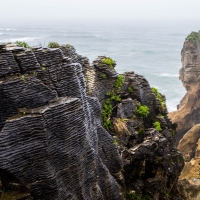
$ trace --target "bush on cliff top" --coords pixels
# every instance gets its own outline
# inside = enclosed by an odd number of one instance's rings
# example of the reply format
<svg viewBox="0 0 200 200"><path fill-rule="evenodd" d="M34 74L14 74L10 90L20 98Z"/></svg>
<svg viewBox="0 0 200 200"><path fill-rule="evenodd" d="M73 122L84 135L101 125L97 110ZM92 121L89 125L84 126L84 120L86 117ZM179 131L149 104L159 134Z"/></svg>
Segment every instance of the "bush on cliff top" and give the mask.
<svg viewBox="0 0 200 200"><path fill-rule="evenodd" d="M189 41L195 41L196 42L200 41L200 33L198 32L192 32L187 36L186 40Z"/></svg>
<svg viewBox="0 0 200 200"><path fill-rule="evenodd" d="M14 42L19 46L22 47L26 48L30 48L30 46L25 42L19 41Z"/></svg>
<svg viewBox="0 0 200 200"><path fill-rule="evenodd" d="M101 60L103 61L100 61L104 64L105 64L109 65L111 69L113 69L115 64L115 62L112 58L108 57Z"/></svg>
<svg viewBox="0 0 200 200"><path fill-rule="evenodd" d="M56 42L49 42L48 47L51 48L59 48L60 47L58 43Z"/></svg>

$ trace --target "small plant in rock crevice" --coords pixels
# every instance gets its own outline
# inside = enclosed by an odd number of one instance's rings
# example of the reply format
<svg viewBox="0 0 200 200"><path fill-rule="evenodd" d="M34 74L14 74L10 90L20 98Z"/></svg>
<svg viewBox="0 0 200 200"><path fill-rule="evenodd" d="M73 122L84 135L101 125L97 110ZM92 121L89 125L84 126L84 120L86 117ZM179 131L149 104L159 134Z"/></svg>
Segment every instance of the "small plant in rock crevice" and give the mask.
<svg viewBox="0 0 200 200"><path fill-rule="evenodd" d="M124 77L123 75L119 75L114 84L114 88L113 90L106 93L107 98L103 105L102 111L103 127L107 129L107 130L112 128L112 124L111 119L112 113L114 108L113 105L121 101L121 98L119 94L118 94L124 82Z"/></svg>
<svg viewBox="0 0 200 200"><path fill-rule="evenodd" d="M126 200L151 200L151 198L147 195L139 195L133 192L130 192L126 194Z"/></svg>
<svg viewBox="0 0 200 200"><path fill-rule="evenodd" d="M22 74L21 78L25 83L26 80L24 74L23 76Z"/></svg>
<svg viewBox="0 0 200 200"><path fill-rule="evenodd" d="M101 73L100 76L101 78L106 79L107 77L107 75L103 73Z"/></svg>
<svg viewBox="0 0 200 200"><path fill-rule="evenodd" d="M113 69L115 64L115 62L112 58L108 57L101 60L103 61L100 61L104 64L109 65L111 69Z"/></svg>
<svg viewBox="0 0 200 200"><path fill-rule="evenodd" d="M128 88L128 92L131 93L133 92L133 89L130 85Z"/></svg>
<svg viewBox="0 0 200 200"><path fill-rule="evenodd" d="M154 126L157 131L162 131L160 124L157 120L156 122L153 123Z"/></svg>
<svg viewBox="0 0 200 200"><path fill-rule="evenodd" d="M144 105L142 106L138 101L137 106L135 112L138 116L140 118L147 118L149 114L149 110L148 106Z"/></svg>
<svg viewBox="0 0 200 200"><path fill-rule="evenodd" d="M118 143L116 139L114 139L113 142L117 147Z"/></svg>

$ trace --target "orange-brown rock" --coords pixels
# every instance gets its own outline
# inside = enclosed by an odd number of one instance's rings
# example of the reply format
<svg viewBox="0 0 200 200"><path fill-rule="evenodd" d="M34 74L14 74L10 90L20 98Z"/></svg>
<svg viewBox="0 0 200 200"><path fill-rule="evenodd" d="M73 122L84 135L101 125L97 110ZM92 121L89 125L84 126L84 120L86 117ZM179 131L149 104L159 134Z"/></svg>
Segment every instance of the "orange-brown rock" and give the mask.
<svg viewBox="0 0 200 200"><path fill-rule="evenodd" d="M196 125L188 131L180 141L178 147L178 149L182 152L186 162L185 161L185 166L180 177L181 181L183 179L185 179L189 180L190 183L195 184L200 184L200 181L197 180L200 178L200 141L199 137L200 129L200 124L198 124Z"/></svg>
<svg viewBox="0 0 200 200"><path fill-rule="evenodd" d="M187 91L185 95L178 106L178 110L169 114L169 116L171 119L173 123L178 123L177 132L176 138L178 143L183 136L183 135L195 125L200 123L200 98L199 100L200 92L200 41L192 40L186 40L184 43L183 48L181 53L182 59L182 67L180 70L180 74L179 78L182 82Z"/></svg>

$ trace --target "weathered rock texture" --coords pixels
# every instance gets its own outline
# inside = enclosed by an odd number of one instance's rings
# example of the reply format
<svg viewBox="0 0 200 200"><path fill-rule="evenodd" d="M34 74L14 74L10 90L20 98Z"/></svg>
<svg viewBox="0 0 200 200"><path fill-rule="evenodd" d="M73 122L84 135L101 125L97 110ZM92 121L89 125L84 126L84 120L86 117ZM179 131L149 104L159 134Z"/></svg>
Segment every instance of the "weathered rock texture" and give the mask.
<svg viewBox="0 0 200 200"><path fill-rule="evenodd" d="M112 100L113 111L108 118L113 125L108 131L102 127L101 110L108 97L107 92L117 89L115 85L119 77L114 68L101 62L106 57L100 57L90 66L88 59L77 54L72 46L64 45L54 49L37 47L31 50L11 45L7 46L2 44L0 50L0 174L3 191L2 199L14 198L16 200L24 199L49 200L116 200L125 199L126 194L130 195L133 190L137 195L149 197L153 199L175 199L180 200L184 199L178 188L178 178L184 164L182 154L176 150L173 137L175 126L168 120L166 107L162 105L151 89L146 79L132 72L125 73L123 83L115 94L119 96L118 101ZM149 115L145 118L139 117L136 111L139 103L149 107ZM162 128L160 132L155 129L153 124L155 121L159 122Z"/></svg>
<svg viewBox="0 0 200 200"><path fill-rule="evenodd" d="M181 174L180 179L185 179L189 180L190 183L194 184L198 184L200 185L200 143L200 135L199 137L200 131L200 124L199 124L197 125L196 125L187 132L180 141L178 147L178 149L182 152L186 162L185 161L185 166Z"/></svg>
<svg viewBox="0 0 200 200"><path fill-rule="evenodd" d="M125 184L127 192L134 191L138 194L145 195L153 199L184 199L184 198L177 189L177 183L178 177L184 165L183 159L181 153L178 152L174 144L174 132L175 126L171 124L167 116L167 112L166 107L161 105L160 101L156 97L145 78L132 72L128 72L124 74L124 81L122 86L118 92L121 98L120 102L112 101L113 110L110 119L113 125L113 128L109 129L110 134L114 137L116 145L117 145L124 164L124 172ZM87 71L86 76L91 77L91 73L93 78L88 80L88 86L87 90L89 95L97 96L104 109L104 103L108 99L107 92L111 91L115 91L115 84L118 77L115 70L104 64L100 61L105 57L100 57L93 62L93 69L91 68ZM135 113L139 102L143 105L148 106L150 112L147 118L141 118ZM157 131L152 124L156 121L161 124L162 131ZM165 100L165 96L161 97Z"/></svg>
<svg viewBox="0 0 200 200"><path fill-rule="evenodd" d="M190 130L195 124L199 124L200 122L200 102L199 98L200 92L200 41L198 41L186 40L184 43L183 48L181 52L182 67L180 70L180 76L179 78L182 82L187 91L185 95L178 106L178 110L169 114L169 116L173 123L177 123L178 125L176 138L178 142L188 130Z"/></svg>
<svg viewBox="0 0 200 200"><path fill-rule="evenodd" d="M187 92L183 98L178 106L178 110L169 114L169 116L173 123L177 123L177 132L176 137L178 148L183 154L185 161L185 166L180 177L181 180L186 179L189 181L186 185L187 191L192 194L193 193L192 188L195 185L200 185L200 159L199 155L200 147L200 102L199 98L200 94L200 32L198 33L192 32L186 39L184 43L183 48L181 52L182 60L182 67L180 70L180 74L179 78L182 82ZM194 192L195 193L191 196L187 199L200 199L200 194ZM189 183L191 184L189 187Z"/></svg>
<svg viewBox="0 0 200 200"><path fill-rule="evenodd" d="M121 199L121 187L114 176L119 175L120 177L123 163L111 136L101 125L101 109L97 98L86 96L86 90L82 68L80 64L69 64L65 63L66 59L61 49L45 49L39 48L32 51L21 48L8 49L4 46L1 46L0 55L1 61L0 100L1 112L0 125L0 170L2 174L2 182L4 190L10 190L13 183L12 177L18 180L17 183L27 188L31 195L35 199L58 199L62 200L67 199Z"/></svg>

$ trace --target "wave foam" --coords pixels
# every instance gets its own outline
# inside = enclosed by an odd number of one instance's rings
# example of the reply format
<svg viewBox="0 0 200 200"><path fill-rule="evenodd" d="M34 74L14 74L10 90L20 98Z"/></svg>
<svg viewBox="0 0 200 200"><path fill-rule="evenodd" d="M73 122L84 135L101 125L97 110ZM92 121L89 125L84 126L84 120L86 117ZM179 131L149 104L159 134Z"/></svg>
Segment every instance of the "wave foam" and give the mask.
<svg viewBox="0 0 200 200"><path fill-rule="evenodd" d="M0 42L12 42L13 43L17 41L22 41L23 42L24 41L29 42L40 38L34 37L24 37L22 38L12 38L8 39L0 40Z"/></svg>
<svg viewBox="0 0 200 200"><path fill-rule="evenodd" d="M7 31L16 31L18 29L8 28L0 28L0 30Z"/></svg>
<svg viewBox="0 0 200 200"><path fill-rule="evenodd" d="M164 73L160 73L162 74L158 74L156 75L167 77L179 77L179 74L174 74Z"/></svg>

